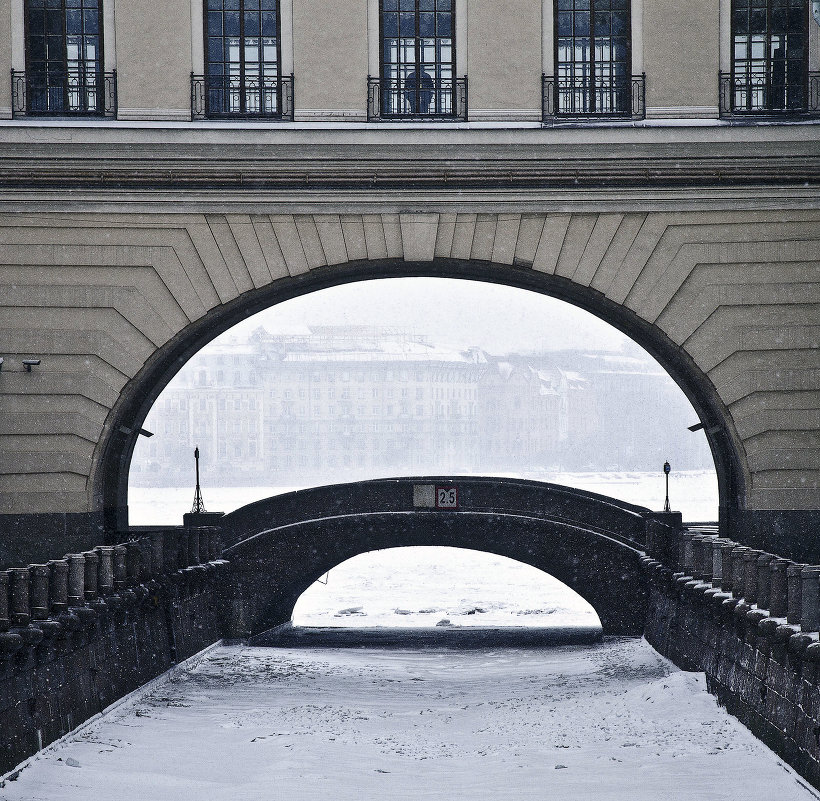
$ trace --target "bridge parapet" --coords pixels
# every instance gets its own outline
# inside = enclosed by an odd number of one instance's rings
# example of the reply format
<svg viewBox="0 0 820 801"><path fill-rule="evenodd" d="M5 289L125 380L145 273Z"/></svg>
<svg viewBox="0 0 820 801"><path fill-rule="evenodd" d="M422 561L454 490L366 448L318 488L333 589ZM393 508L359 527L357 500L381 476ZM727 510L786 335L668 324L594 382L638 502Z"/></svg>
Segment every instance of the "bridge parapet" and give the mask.
<svg viewBox="0 0 820 801"><path fill-rule="evenodd" d="M650 588L645 638L661 653L686 670L704 671L708 688L728 710L817 787L820 783L820 566L799 563L695 529L669 527L656 523L648 526L646 555L642 558Z"/></svg>
<svg viewBox="0 0 820 801"><path fill-rule="evenodd" d="M0 571L0 730L0 775L106 707L175 664L221 638L224 624L225 573L228 563L222 559L218 528L159 528L114 546L106 545L39 564Z"/></svg>

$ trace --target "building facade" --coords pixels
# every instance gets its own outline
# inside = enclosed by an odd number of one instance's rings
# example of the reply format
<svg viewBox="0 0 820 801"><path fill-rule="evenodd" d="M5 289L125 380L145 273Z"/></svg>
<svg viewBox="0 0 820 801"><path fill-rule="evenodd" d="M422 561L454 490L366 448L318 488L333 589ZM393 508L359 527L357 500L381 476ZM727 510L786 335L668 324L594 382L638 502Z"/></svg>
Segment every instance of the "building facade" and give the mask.
<svg viewBox="0 0 820 801"><path fill-rule="evenodd" d="M564 470L621 470L656 469L671 453L678 469L711 468L711 458L692 437L674 441L692 417L691 409L670 377L649 359L612 352L594 353L567 352L528 357L497 357L478 348L457 349L433 345L423 336L368 327L325 326L306 328L302 334L270 335L260 329L250 342L212 345L191 360L153 406L144 426L155 435L136 448L131 469L131 484L151 486L188 486L193 449L198 446L208 484L302 486L396 475L502 473L542 474ZM588 366L583 375L565 367L579 362ZM635 413L637 408L654 411L654 417ZM677 418L677 432L663 421Z"/></svg>
<svg viewBox="0 0 820 801"><path fill-rule="evenodd" d="M820 521L820 363L818 359L818 232L820 225L818 94L820 27L812 0L594 0L166 0L9 0L0 14L0 66L12 80L0 82L0 358L0 522L14 544L60 543L60 553L126 526L128 471L139 428L165 384L202 345L244 317L278 301L333 284L385 276L434 275L505 283L562 298L601 315L647 348L686 392L705 427L718 469L725 533L760 545L774 532L770 550L784 554ZM259 449L269 434L257 419Z"/></svg>

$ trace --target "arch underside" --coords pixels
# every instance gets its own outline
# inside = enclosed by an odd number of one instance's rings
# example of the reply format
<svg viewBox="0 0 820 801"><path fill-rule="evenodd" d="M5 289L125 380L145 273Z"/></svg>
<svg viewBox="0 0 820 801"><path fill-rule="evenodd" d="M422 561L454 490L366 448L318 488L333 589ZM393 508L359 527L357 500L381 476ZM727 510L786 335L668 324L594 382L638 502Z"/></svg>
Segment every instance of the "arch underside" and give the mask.
<svg viewBox="0 0 820 801"><path fill-rule="evenodd" d="M498 554L532 566L557 578L587 600L596 611L605 634L641 636L644 628L647 598L645 575L640 562L641 550L618 540L565 522L516 514L468 512L372 512L363 514L307 521L264 531L227 549L226 554L232 565L235 594L233 608L241 611L235 623L237 636L254 636L290 620L296 600L312 583L340 563L365 552L407 546L450 546Z"/></svg>

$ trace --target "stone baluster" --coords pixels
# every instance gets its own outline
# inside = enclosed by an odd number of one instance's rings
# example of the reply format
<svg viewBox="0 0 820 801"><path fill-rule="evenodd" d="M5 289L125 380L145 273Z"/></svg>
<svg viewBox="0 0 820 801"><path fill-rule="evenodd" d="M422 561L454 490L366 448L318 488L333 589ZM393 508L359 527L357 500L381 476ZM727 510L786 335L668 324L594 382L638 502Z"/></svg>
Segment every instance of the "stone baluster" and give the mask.
<svg viewBox="0 0 820 801"><path fill-rule="evenodd" d="M220 559L222 550L221 539L221 528L215 527L208 527L208 541L209 561L215 561Z"/></svg>
<svg viewBox="0 0 820 801"><path fill-rule="evenodd" d="M692 557L691 558L691 575L696 579L700 580L703 578L705 563L705 558L703 537L699 535L694 535L691 540Z"/></svg>
<svg viewBox="0 0 820 801"><path fill-rule="evenodd" d="M65 558L61 560L52 560L49 562L50 570L50 584L49 588L51 611L52 614L63 612L68 608L69 581L68 577L69 573L69 562Z"/></svg>
<svg viewBox="0 0 820 801"><path fill-rule="evenodd" d="M70 607L80 606L84 603L85 597L85 558L84 554L67 554L65 558L68 563L68 603Z"/></svg>
<svg viewBox="0 0 820 801"><path fill-rule="evenodd" d="M712 538L710 544L711 548L712 574L712 586L719 589L721 588L723 576L723 549L724 541L718 538Z"/></svg>
<svg viewBox="0 0 820 801"><path fill-rule="evenodd" d="M733 588L733 577L732 568L733 564L732 553L737 544L730 540L726 540L721 545L721 558L722 566L721 589L724 592L731 592Z"/></svg>
<svg viewBox="0 0 820 801"><path fill-rule="evenodd" d="M209 546L208 537L209 539L209 531L208 527L199 527L199 564L205 564L210 561Z"/></svg>
<svg viewBox="0 0 820 801"><path fill-rule="evenodd" d="M20 626L29 624L31 617L29 603L29 568L12 568L8 571L10 578L10 588L9 592L10 602L10 620L12 624Z"/></svg>
<svg viewBox="0 0 820 801"><path fill-rule="evenodd" d="M770 610L770 593L771 589L770 580L770 564L774 558L773 554L763 553L758 556L757 563L757 599L756 601L758 608L763 609Z"/></svg>
<svg viewBox="0 0 820 801"><path fill-rule="evenodd" d="M83 553L84 561L84 597L86 601L93 601L98 599L98 572L99 556L97 552L93 551L88 551Z"/></svg>
<svg viewBox="0 0 820 801"><path fill-rule="evenodd" d="M744 556L748 549L743 546L736 546L731 550L732 558L732 595L736 598L742 598L745 590L745 563Z"/></svg>
<svg viewBox="0 0 820 801"><path fill-rule="evenodd" d="M165 533L162 531L155 531L150 533L151 549L151 578L158 578L165 572L166 566L165 555L166 551L165 546Z"/></svg>
<svg viewBox="0 0 820 801"><path fill-rule="evenodd" d="M186 558L187 566L194 566L199 564L199 546L200 530L196 527L192 527L185 530L184 536L186 541Z"/></svg>
<svg viewBox="0 0 820 801"><path fill-rule="evenodd" d="M9 572L7 571L0 571L0 632L8 631L11 623L9 616Z"/></svg>
<svg viewBox="0 0 820 801"><path fill-rule="evenodd" d="M112 594L114 590L114 573L113 556L114 548L111 546L99 546L94 549L99 555L98 566L98 583L97 587L99 595L104 596Z"/></svg>
<svg viewBox="0 0 820 801"><path fill-rule="evenodd" d="M167 529L163 531L163 540L164 544L163 553L163 558L164 572L168 573L172 573L180 568L178 537L177 532L173 529Z"/></svg>
<svg viewBox="0 0 820 801"><path fill-rule="evenodd" d="M751 605L756 604L758 593L758 581L757 560L761 553L760 551L753 549L747 549L743 555L743 597L746 602Z"/></svg>
<svg viewBox="0 0 820 801"><path fill-rule="evenodd" d="M29 600L32 620L46 620L49 616L49 594L50 572L48 564L33 564L28 566L29 576Z"/></svg>
<svg viewBox="0 0 820 801"><path fill-rule="evenodd" d="M126 550L125 557L125 562L126 582L127 586L132 587L136 585L140 582L143 562L141 545L139 541L130 541L124 545Z"/></svg>
<svg viewBox="0 0 820 801"><path fill-rule="evenodd" d="M789 560L778 558L773 558L769 564L770 575L769 606L769 611L771 616L781 618L786 617L788 610L788 598L787 569L790 564Z"/></svg>
<svg viewBox="0 0 820 801"><path fill-rule="evenodd" d="M126 588L127 581L127 569L126 565L127 551L127 547L123 544L113 547L113 573L114 591L119 592Z"/></svg>
<svg viewBox="0 0 820 801"><path fill-rule="evenodd" d="M682 532L680 536L681 548L681 570L687 575L693 576L694 572L694 557L693 540L695 535L689 532Z"/></svg>
<svg viewBox="0 0 820 801"><path fill-rule="evenodd" d="M820 630L820 566L805 566L801 573L802 596L800 626L802 632L812 632Z"/></svg>
<svg viewBox="0 0 820 801"><path fill-rule="evenodd" d="M787 591L788 597L787 618L787 622L792 625L799 625L801 622L802 610L802 585L801 574L805 564L800 564L790 563L787 567Z"/></svg>

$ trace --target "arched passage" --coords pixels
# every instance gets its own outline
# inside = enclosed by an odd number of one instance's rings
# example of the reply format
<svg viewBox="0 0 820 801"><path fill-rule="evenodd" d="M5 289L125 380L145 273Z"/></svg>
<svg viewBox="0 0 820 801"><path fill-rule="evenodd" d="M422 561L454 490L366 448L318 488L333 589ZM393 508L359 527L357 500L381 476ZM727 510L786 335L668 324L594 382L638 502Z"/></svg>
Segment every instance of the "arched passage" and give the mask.
<svg viewBox="0 0 820 801"><path fill-rule="evenodd" d="M182 331L152 357L138 376L127 385L114 409L108 437L98 451L94 474L97 501L106 513L110 526L124 525L127 503L128 468L137 430L162 389L191 355L216 336L257 311L287 299L334 285L375 278L416 276L461 278L501 283L550 295L589 311L624 332L656 358L685 392L705 427L717 469L721 520L724 528L730 525L736 511L743 506L744 472L731 419L711 382L684 350L674 344L658 327L647 322L625 306L610 301L601 293L562 277L485 263L448 259L419 264L395 261L353 263L278 280L266 288L247 293L234 301L217 307Z"/></svg>

